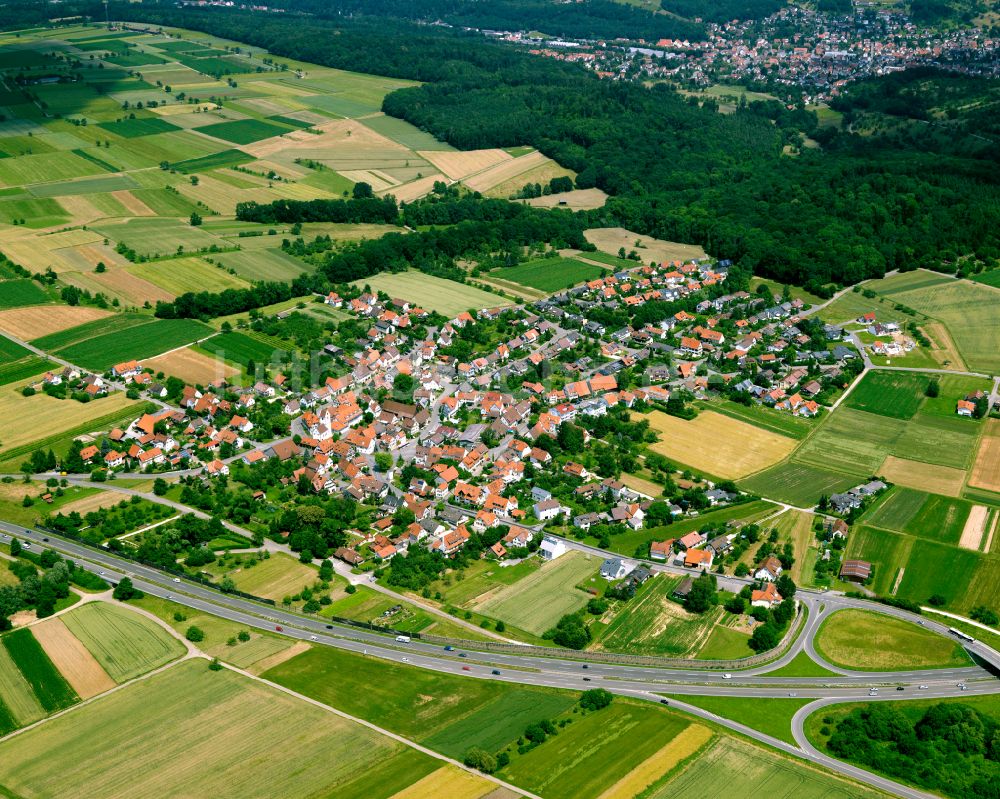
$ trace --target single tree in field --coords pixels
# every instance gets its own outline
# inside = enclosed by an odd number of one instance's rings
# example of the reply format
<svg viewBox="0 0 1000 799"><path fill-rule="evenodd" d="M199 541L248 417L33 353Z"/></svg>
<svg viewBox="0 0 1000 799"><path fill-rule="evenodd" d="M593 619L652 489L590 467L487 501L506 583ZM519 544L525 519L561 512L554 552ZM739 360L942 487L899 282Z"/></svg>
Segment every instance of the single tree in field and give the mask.
<svg viewBox="0 0 1000 799"><path fill-rule="evenodd" d="M200 226L202 223L202 218L197 211L192 211L190 217L190 226Z"/></svg>

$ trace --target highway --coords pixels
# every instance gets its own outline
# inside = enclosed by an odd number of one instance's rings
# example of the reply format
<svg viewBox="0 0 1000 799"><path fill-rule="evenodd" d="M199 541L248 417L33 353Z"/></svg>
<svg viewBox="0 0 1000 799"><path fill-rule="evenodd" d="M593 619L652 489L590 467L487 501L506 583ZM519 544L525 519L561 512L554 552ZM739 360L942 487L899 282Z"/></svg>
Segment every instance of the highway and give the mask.
<svg viewBox="0 0 1000 799"><path fill-rule="evenodd" d="M925 699L1000 693L1000 682L980 666L934 670L886 672L843 671L833 676L804 678L767 675L803 651L817 659L812 641L823 618L835 609L858 607L920 623L928 629L949 637L947 626L901 610L843 596L802 592L796 596L808 610L808 618L794 643L782 657L766 665L727 674L710 668L667 668L609 663L586 663L562 652L536 656L477 651L475 647L448 649L420 641L398 642L389 636L353 627L336 625L244 599L125 560L106 550L91 548L51 534L0 521L0 542L6 543L15 535L33 551L49 547L115 584L127 574L140 591L253 628L442 673L511 683L577 690L601 686L617 694L669 705L759 740L790 755L820 765L849 778L908 799L927 799L930 795L828 757L810 745L803 732L804 719L817 707L848 701L887 701L918 697ZM815 698L793 718L792 731L798 747L672 698L664 701L662 694L728 696L758 698ZM1000 663L1000 654L977 642L966 649ZM878 697L868 695L871 687L882 688ZM967 685L965 692L958 688L959 682Z"/></svg>

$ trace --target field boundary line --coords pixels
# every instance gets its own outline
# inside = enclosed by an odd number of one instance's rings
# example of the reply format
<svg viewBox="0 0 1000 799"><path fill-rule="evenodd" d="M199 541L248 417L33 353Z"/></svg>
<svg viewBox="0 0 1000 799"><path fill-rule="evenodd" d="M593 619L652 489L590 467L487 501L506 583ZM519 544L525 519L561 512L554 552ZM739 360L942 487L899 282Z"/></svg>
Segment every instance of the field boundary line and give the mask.
<svg viewBox="0 0 1000 799"><path fill-rule="evenodd" d="M224 662L223 667L295 698L347 720L354 722L436 759L455 766L467 772L531 799L543 799L538 796L492 775L486 774L471 768L459 761L446 756L407 738L387 730L373 723L357 717L286 687Z"/></svg>

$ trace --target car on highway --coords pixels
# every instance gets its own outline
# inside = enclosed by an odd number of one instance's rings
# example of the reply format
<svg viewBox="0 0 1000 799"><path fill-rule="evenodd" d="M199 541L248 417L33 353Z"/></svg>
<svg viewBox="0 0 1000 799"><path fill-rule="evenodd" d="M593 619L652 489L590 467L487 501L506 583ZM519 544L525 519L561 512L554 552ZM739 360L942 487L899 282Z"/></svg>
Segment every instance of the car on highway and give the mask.
<svg viewBox="0 0 1000 799"><path fill-rule="evenodd" d="M408 657L402 657L401 660L401 662L406 663L410 662Z"/></svg>
<svg viewBox="0 0 1000 799"><path fill-rule="evenodd" d="M316 641L318 640L318 637L315 635L311 635L309 640Z"/></svg>
<svg viewBox="0 0 1000 799"><path fill-rule="evenodd" d="M904 686L900 686L902 685L896 687L896 691L903 691L905 690Z"/></svg>
<svg viewBox="0 0 1000 799"><path fill-rule="evenodd" d="M878 694L878 690L877 688L873 688L869 690L869 696L877 696Z"/></svg>
<svg viewBox="0 0 1000 799"><path fill-rule="evenodd" d="M325 627L326 629L331 630L333 629L333 625L329 624L325 625Z"/></svg>
<svg viewBox="0 0 1000 799"><path fill-rule="evenodd" d="M589 665L588 664L584 664L580 667L583 669L589 669Z"/></svg>
<svg viewBox="0 0 1000 799"><path fill-rule="evenodd" d="M44 542L49 542L49 538L47 537L43 537L42 540Z"/></svg>
<svg viewBox="0 0 1000 799"><path fill-rule="evenodd" d="M99 576L105 576L106 572L102 571L100 571L99 574Z"/></svg>
<svg viewBox="0 0 1000 799"><path fill-rule="evenodd" d="M491 670L491 674L495 675L499 675L501 674L500 670L496 669Z"/></svg>
<svg viewBox="0 0 1000 799"><path fill-rule="evenodd" d="M32 548L30 542L25 541L24 543L23 541L22 548L24 549L28 549Z"/></svg>
<svg viewBox="0 0 1000 799"><path fill-rule="evenodd" d="M462 658L466 658L468 657L467 653L463 652L458 653L458 657Z"/></svg>
<svg viewBox="0 0 1000 799"><path fill-rule="evenodd" d="M922 684L918 686L919 691L920 690L924 690L928 689L928 685L924 684Z"/></svg>
<svg viewBox="0 0 1000 799"><path fill-rule="evenodd" d="M797 693L793 692L791 692L787 695L790 697L796 697L797 695Z"/></svg>
<svg viewBox="0 0 1000 799"><path fill-rule="evenodd" d="M669 701L666 699L659 699L660 703L665 705L669 705Z"/></svg>
<svg viewBox="0 0 1000 799"><path fill-rule="evenodd" d="M276 631L281 632L283 631L283 628L281 626L277 625L276 624L275 629Z"/></svg>
<svg viewBox="0 0 1000 799"><path fill-rule="evenodd" d="M463 665L462 668L463 671L470 671L470 667L466 665Z"/></svg>
<svg viewBox="0 0 1000 799"><path fill-rule="evenodd" d="M724 673L722 678L727 680L732 679L732 674L730 673Z"/></svg>
<svg viewBox="0 0 1000 799"><path fill-rule="evenodd" d="M964 683L959 683L957 687L962 691L964 691L968 690L968 686Z"/></svg>
<svg viewBox="0 0 1000 799"><path fill-rule="evenodd" d="M172 581L175 583L179 583L181 582L180 578L175 577Z"/></svg>
<svg viewBox="0 0 1000 799"><path fill-rule="evenodd" d="M582 677L583 681L591 681L591 678L587 677Z"/></svg>
<svg viewBox="0 0 1000 799"><path fill-rule="evenodd" d="M454 651L454 646L450 645L447 645L444 647L444 651Z"/></svg>

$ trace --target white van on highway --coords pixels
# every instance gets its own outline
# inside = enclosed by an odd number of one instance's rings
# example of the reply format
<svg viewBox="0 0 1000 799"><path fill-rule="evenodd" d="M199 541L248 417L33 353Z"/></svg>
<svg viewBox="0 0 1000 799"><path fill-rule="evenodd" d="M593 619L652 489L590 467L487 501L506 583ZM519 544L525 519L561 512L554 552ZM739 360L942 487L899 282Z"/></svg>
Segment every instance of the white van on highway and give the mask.
<svg viewBox="0 0 1000 799"><path fill-rule="evenodd" d="M410 643L412 639L408 636L404 635L397 635L395 641L403 643Z"/></svg>

